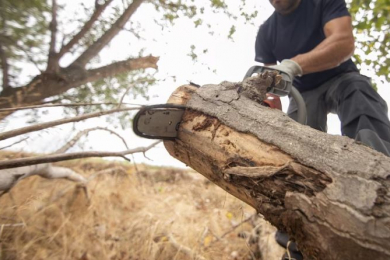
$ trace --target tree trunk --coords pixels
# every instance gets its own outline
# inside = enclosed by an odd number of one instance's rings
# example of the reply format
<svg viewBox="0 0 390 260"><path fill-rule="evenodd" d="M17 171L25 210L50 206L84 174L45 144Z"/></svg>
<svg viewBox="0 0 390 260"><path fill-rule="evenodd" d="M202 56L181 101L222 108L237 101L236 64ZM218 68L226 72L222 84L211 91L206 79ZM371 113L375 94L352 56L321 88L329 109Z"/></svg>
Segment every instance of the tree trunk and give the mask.
<svg viewBox="0 0 390 260"><path fill-rule="evenodd" d="M277 228L288 232L291 238L296 241L305 258L326 260L341 259L362 259L390 260L390 158L346 137L330 135L296 123L281 111L265 107L243 95L237 94L237 84L224 82L218 85L206 85L198 89L191 86L184 86L177 89L168 102L188 105L180 126L178 138L174 141L165 141L165 146L171 155L194 169L231 194L252 206Z"/></svg>

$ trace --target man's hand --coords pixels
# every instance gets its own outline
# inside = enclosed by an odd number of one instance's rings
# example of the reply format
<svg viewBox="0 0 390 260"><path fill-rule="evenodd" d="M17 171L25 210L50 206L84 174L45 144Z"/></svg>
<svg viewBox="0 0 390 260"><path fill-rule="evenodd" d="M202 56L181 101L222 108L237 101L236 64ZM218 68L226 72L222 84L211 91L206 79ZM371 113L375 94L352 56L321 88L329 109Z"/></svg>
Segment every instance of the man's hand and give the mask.
<svg viewBox="0 0 390 260"><path fill-rule="evenodd" d="M271 66L268 68L272 68L288 74L293 81L296 76L302 76L303 72L301 67L298 63L294 61L289 59L284 59L286 60L282 60L282 61L280 64Z"/></svg>

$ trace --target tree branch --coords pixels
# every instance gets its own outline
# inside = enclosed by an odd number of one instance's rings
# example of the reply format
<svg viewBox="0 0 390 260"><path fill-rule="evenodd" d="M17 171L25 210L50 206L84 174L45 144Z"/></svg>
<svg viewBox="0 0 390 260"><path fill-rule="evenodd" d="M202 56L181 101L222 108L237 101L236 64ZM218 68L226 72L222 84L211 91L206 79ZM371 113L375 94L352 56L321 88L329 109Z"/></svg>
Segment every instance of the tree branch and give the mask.
<svg viewBox="0 0 390 260"><path fill-rule="evenodd" d="M157 63L160 58L152 56L146 56L148 57L133 58L126 60L117 62L95 69L87 70L87 75L86 79L88 83L103 78L117 75L118 74L132 70L144 69L149 68L153 68L157 69Z"/></svg>
<svg viewBox="0 0 390 260"><path fill-rule="evenodd" d="M85 183L88 181L83 176L76 172L70 169L62 167L54 166L50 164L45 163L41 164L30 165L22 167L15 167L12 169L4 169L0 170L0 192L2 192L2 195L9 192L20 180L36 175L48 179L66 179L70 181L81 183Z"/></svg>
<svg viewBox="0 0 390 260"><path fill-rule="evenodd" d="M43 123L25 127L0 133L0 141L3 140L20 135L28 133L37 131L55 126L64 124L72 122L76 122L91 118L98 117L118 112L129 111L138 109L140 108L119 108L121 109L116 108L111 110L103 111L96 112L82 115L70 118L61 119Z"/></svg>
<svg viewBox="0 0 390 260"><path fill-rule="evenodd" d="M46 71L56 71L58 66L58 60L56 50L57 30L57 4L56 0L52 0L52 7L51 11L52 17L49 28L51 33L51 38L50 42L48 60L47 67Z"/></svg>
<svg viewBox="0 0 390 260"><path fill-rule="evenodd" d="M70 66L76 66L84 68L86 64L102 50L119 32L130 18L133 15L144 0L133 0L133 1L124 12L111 27L111 28L107 30L104 34L81 54Z"/></svg>
<svg viewBox="0 0 390 260"><path fill-rule="evenodd" d="M84 103L64 104L50 104L36 105L20 107L10 108L6 108L0 109L0 113L3 112L12 112L22 110L26 110L42 108L62 107L67 107L90 106L109 105L116 105L116 106L120 105L120 103L114 102L100 102L96 103ZM122 103L122 105L130 105L141 106L143 105L133 103L129 103L125 102L126 103Z"/></svg>
<svg viewBox="0 0 390 260"><path fill-rule="evenodd" d="M100 4L96 3L96 7L93 14L92 14L90 18L84 25L79 32L75 35L73 37L69 42L62 47L58 54L58 58L60 58L66 53L76 44L80 41L91 28L96 21L100 16L105 9L112 1L113 0L106 0L103 4L99 5Z"/></svg>
<svg viewBox="0 0 390 260"><path fill-rule="evenodd" d="M3 73L2 84L3 90L7 89L10 87L9 82L9 67L8 62L7 55L0 41L0 50L1 68Z"/></svg>
<svg viewBox="0 0 390 260"><path fill-rule="evenodd" d="M29 137L24 137L26 138L23 138L11 144L0 148L0 150L4 150L5 149L13 146L17 144L27 140Z"/></svg>
<svg viewBox="0 0 390 260"><path fill-rule="evenodd" d="M69 160L92 157L121 157L127 160L126 155L137 153L144 153L152 148L162 141L157 141L146 147L140 147L132 149L119 152L108 152L104 151L100 152L99 151L79 152L64 154L58 154L48 155L33 157L16 159L10 160L6 160L0 161L0 169L7 169L27 166L41 164L46 163L50 163Z"/></svg>
<svg viewBox="0 0 390 260"><path fill-rule="evenodd" d="M72 147L82 136L87 135L90 133L88 132L99 130L106 131L116 136L121 139L127 149L129 149L127 143L123 137L114 131L107 128L101 127L96 127L94 128L86 129L77 133L77 135L75 136L62 147L53 153L55 154L59 154L64 153Z"/></svg>

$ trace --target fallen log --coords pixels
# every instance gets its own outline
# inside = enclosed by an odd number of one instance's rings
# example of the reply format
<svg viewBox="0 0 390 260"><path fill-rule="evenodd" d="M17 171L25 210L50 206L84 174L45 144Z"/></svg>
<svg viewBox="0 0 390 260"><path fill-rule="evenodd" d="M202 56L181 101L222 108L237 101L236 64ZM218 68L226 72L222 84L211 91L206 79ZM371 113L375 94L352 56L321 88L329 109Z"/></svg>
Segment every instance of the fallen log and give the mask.
<svg viewBox="0 0 390 260"><path fill-rule="evenodd" d="M253 207L278 229L285 231L295 240L306 259L319 259L323 260L346 259L361 260L365 259L390 260L390 158L347 137L330 135L297 123L291 119L281 111L265 107L245 96L237 94L237 83L222 82L218 85L206 85L198 89L190 85L179 87L167 102L187 105L176 141L164 141L166 148L171 155L194 169L225 190Z"/></svg>

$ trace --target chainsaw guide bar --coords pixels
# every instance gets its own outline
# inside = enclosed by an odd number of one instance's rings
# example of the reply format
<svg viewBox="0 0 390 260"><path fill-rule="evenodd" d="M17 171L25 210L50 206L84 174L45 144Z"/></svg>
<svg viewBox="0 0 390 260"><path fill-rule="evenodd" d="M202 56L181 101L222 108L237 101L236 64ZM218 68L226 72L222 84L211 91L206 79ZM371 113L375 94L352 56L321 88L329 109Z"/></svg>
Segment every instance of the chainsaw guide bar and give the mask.
<svg viewBox="0 0 390 260"><path fill-rule="evenodd" d="M174 140L177 136L179 126L183 115L185 111L185 106L172 104L161 104L157 105L153 105L144 107L135 115L133 123L133 129L136 134L141 137L152 139Z"/></svg>

